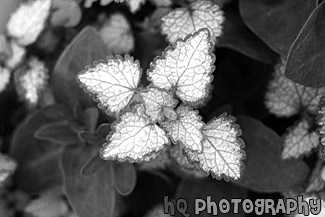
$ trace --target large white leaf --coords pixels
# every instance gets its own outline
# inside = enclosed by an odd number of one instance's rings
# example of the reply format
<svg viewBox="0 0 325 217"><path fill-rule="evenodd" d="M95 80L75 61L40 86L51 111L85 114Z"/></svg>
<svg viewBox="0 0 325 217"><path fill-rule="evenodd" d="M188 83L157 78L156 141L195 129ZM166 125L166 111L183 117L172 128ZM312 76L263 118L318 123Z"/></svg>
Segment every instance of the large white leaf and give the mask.
<svg viewBox="0 0 325 217"><path fill-rule="evenodd" d="M236 180L240 178L241 174L242 166L243 166L242 161L245 157L244 151L242 149L244 142L238 137L241 135L241 131L238 125L234 124L235 120L233 117L224 114L216 118L215 118L203 127L202 131L205 137L203 143L203 151L197 154L193 153L188 153L189 157L194 161L197 161L200 167L207 173L211 173L212 176L219 179L219 178L223 177L227 180L230 178Z"/></svg>
<svg viewBox="0 0 325 217"><path fill-rule="evenodd" d="M183 146L186 152L193 152L197 153L202 151L202 144L203 136L201 130L204 124L201 120L201 117L199 116L197 111L193 111L191 107L185 105L181 105L176 109L177 116L176 120L167 120L161 124L168 134L174 143L180 142Z"/></svg>
<svg viewBox="0 0 325 217"><path fill-rule="evenodd" d="M303 155L308 153L314 148L318 146L319 142L319 138L318 134L314 131L309 130L311 127L309 123L304 119L297 124L291 129L289 131L284 137L283 141L283 145L282 158L285 159L293 157L297 158Z"/></svg>
<svg viewBox="0 0 325 217"><path fill-rule="evenodd" d="M31 0L24 3L23 2L20 6L12 15L7 25L7 31L9 35L17 39L20 44L24 45L28 45L34 42L43 29L47 18L50 12L51 0Z"/></svg>
<svg viewBox="0 0 325 217"><path fill-rule="evenodd" d="M282 58L281 62L275 67L274 79L270 82L268 91L266 95L266 105L270 112L280 117L289 117L293 115L297 114L303 110L307 110L312 113L316 113L316 112L321 96L325 94L325 88L318 88L306 87L296 83L292 81L285 77L284 73L286 65L286 59Z"/></svg>
<svg viewBox="0 0 325 217"><path fill-rule="evenodd" d="M139 81L141 77L141 70L138 61L134 61L133 58L127 55L123 58L119 56L115 58L108 58L106 62L102 62L96 63L94 67L89 67L83 72L78 75L78 79L82 87L84 87L85 91L94 95L99 102L99 108L106 109L108 113L118 113L126 107L130 102L133 96L138 85Z"/></svg>
<svg viewBox="0 0 325 217"><path fill-rule="evenodd" d="M168 90L173 90L179 98L185 102L196 103L206 98L209 90L209 86L212 80L212 76L211 74L214 70L214 54L212 54L213 45L210 41L209 31L205 29L200 30L183 41L178 41L173 48L167 48L162 58L158 58L152 63L151 68L148 72L148 79L152 82L154 86Z"/></svg>
<svg viewBox="0 0 325 217"><path fill-rule="evenodd" d="M169 108L173 108L177 105L177 100L174 100L172 94L164 90L152 87L149 87L148 89L140 93L140 95L143 101L145 108L145 114L149 116L153 122L161 121L163 118L163 110L165 107Z"/></svg>
<svg viewBox="0 0 325 217"><path fill-rule="evenodd" d="M178 8L170 12L162 18L163 23L161 27L162 33L166 35L170 43L174 43L178 39L184 39L184 37L202 28L208 28L210 31L212 36L212 40L216 42L216 38L222 34L222 24L224 21L223 11L220 9L219 5L209 0L201 0L199 1L195 1L187 8Z"/></svg>
<svg viewBox="0 0 325 217"><path fill-rule="evenodd" d="M143 105L136 105L132 112L127 112L120 117L120 119L114 126L113 132L109 139L108 143L105 143L104 147L101 151L102 158L109 160L117 159L122 161L125 160L134 161L138 161L149 160L151 156L156 156L156 153L162 150L166 144L170 143L169 142L165 132L159 127L155 124L151 123L149 118L144 113L144 109Z"/></svg>

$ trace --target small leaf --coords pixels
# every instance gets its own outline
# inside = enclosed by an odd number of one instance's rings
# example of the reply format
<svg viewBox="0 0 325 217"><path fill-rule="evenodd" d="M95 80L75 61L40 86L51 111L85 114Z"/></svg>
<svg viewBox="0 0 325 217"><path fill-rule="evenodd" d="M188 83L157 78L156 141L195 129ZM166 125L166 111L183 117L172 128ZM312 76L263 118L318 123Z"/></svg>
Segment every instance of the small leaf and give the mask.
<svg viewBox="0 0 325 217"><path fill-rule="evenodd" d="M44 109L43 107L43 111L42 111L45 116L56 121L63 121L69 119L71 116L70 112L68 110L64 105L60 104L53 104L48 106L47 105Z"/></svg>
<svg viewBox="0 0 325 217"><path fill-rule="evenodd" d="M281 159L281 139L277 134L259 121L249 117L242 116L237 118L237 121L241 127L243 133L242 136L245 143L246 160L244 161L245 167L245 171L240 180L236 183L247 188L260 192L283 192L287 191L295 185L302 183L305 179L309 172L309 167L301 160L296 159L284 160Z"/></svg>
<svg viewBox="0 0 325 217"><path fill-rule="evenodd" d="M82 140L87 142L88 144L96 146L99 145L97 146L104 144L106 142L105 138L102 137L89 131L81 131L79 134L79 138Z"/></svg>
<svg viewBox="0 0 325 217"><path fill-rule="evenodd" d="M304 0L279 0L275 1L263 0L240 0L240 12L246 24L264 41L275 51L282 56L287 57L291 45L310 14L316 6L316 0L312 0L308 1Z"/></svg>
<svg viewBox="0 0 325 217"><path fill-rule="evenodd" d="M105 44L102 40L98 32L94 28L87 26L82 30L66 48L61 55L54 68L51 79L51 87L52 87L54 96L57 102L66 105L71 106L78 102L85 108L94 105L93 100L78 87L79 86L76 80L77 74L84 69L85 65L89 65L93 63L93 61L106 58L110 53Z"/></svg>
<svg viewBox="0 0 325 217"><path fill-rule="evenodd" d="M140 66L138 61L134 61L132 57L127 55L123 58L119 56L115 58L108 58L106 62L102 62L96 63L94 67L87 68L86 70L78 75L78 80L85 91L95 96L99 103L99 108L104 109L109 113L118 113L125 108L130 102L135 92L141 77L141 71Z"/></svg>
<svg viewBox="0 0 325 217"><path fill-rule="evenodd" d="M80 173L81 168L85 162L94 154L91 148L81 147L66 146L62 155L62 165L66 192L70 203L79 217L87 217L91 216L94 217L113 216L115 205L115 197L114 174L113 166L111 163L107 163L104 168L103 168L92 176L82 176Z"/></svg>
<svg viewBox="0 0 325 217"><path fill-rule="evenodd" d="M197 161L200 166L206 173L210 173L215 178L220 179L221 175L226 180L232 179L236 180L240 178L244 164L243 166L242 160L245 158L245 153L243 150L244 142L238 137L241 135L241 131L238 125L234 124L235 120L232 116L228 116L225 114L213 119L201 129L205 137L202 143L203 149L202 153L197 154L189 153L190 159Z"/></svg>
<svg viewBox="0 0 325 217"><path fill-rule="evenodd" d="M167 35L168 41L173 44L178 39L184 39L186 35L192 34L200 29L205 28L209 29L211 36L211 40L215 42L217 37L222 34L222 24L224 21L223 12L218 4L216 4L209 0L202 0L200 1L194 1L190 4L188 8L179 8L175 9L162 17L162 22L161 29L163 34Z"/></svg>
<svg viewBox="0 0 325 217"><path fill-rule="evenodd" d="M18 9L11 15L10 19L7 24L7 31L10 36L17 39L20 44L24 45L28 45L36 41L38 36L43 29L47 18L50 12L51 4L51 0L35 0L22 3Z"/></svg>
<svg viewBox="0 0 325 217"><path fill-rule="evenodd" d="M283 58L279 64L275 68L274 79L270 82L266 96L266 106L270 112L280 117L289 117L299 113L306 110L312 114L316 113L321 96L325 94L325 88L318 88L306 87L296 83L292 81L285 77L284 72L286 64L286 60Z"/></svg>
<svg viewBox="0 0 325 217"><path fill-rule="evenodd" d="M212 80L212 76L211 74L214 70L214 64L215 57L212 53L213 45L210 41L209 31L206 29L202 29L190 36L183 41L178 41L173 48L167 48L162 58L158 58L152 63L151 68L148 72L148 79L157 87L168 90L175 90L176 94L183 102L196 103L203 100L207 97L209 90L209 86Z"/></svg>
<svg viewBox="0 0 325 217"><path fill-rule="evenodd" d="M102 124L97 128L96 133L103 138L106 138L109 133L110 133L111 129L111 124L109 123L105 123L103 124Z"/></svg>
<svg viewBox="0 0 325 217"><path fill-rule="evenodd" d="M63 26L68 28L69 27L74 27L78 25L81 20L82 16L82 13L79 4L74 0L51 0L53 1L52 5L53 11L51 18L51 24L54 26Z"/></svg>
<svg viewBox="0 0 325 217"><path fill-rule="evenodd" d="M201 130L204 125L205 124L201 121L201 117L198 115L198 111L195 111L190 107L183 104L177 108L176 112L178 116L176 120L166 120L165 122L161 123L162 127L166 130L168 134L174 143L180 142L183 146L186 152L202 152L202 146L203 136Z"/></svg>
<svg viewBox="0 0 325 217"><path fill-rule="evenodd" d="M325 41L324 43L325 31L324 27L325 25L325 2L323 1L312 13L301 30L299 34L293 44L289 53L288 62L286 69L285 75L290 79L298 83L306 86L317 87L324 87L325 85L324 66L325 52Z"/></svg>
<svg viewBox="0 0 325 217"><path fill-rule="evenodd" d="M120 195L126 196L130 194L131 194L135 187L136 183L136 171L134 167L131 163L127 162L119 162L115 164L114 165L114 166L115 188Z"/></svg>
<svg viewBox="0 0 325 217"><path fill-rule="evenodd" d="M174 108L178 101L173 99L173 95L167 91L152 87L149 87L144 91L140 93L140 95L143 101L145 108L145 114L149 116L150 117L152 122L154 123L158 121L162 121L163 117L162 110L163 112L164 107Z"/></svg>
<svg viewBox="0 0 325 217"><path fill-rule="evenodd" d="M149 119L144 113L144 107L138 104L133 110L122 115L118 121L114 124L113 128L113 132L109 139L107 143L104 144L104 148L101 150L101 154L104 159L109 160L113 160L117 159L121 161L129 160L130 161L139 161L150 158L153 154L162 150L169 142L165 132L159 127L155 124L151 124Z"/></svg>
<svg viewBox="0 0 325 217"><path fill-rule="evenodd" d="M207 176L198 165L196 162L189 161L189 160L183 148L178 144L171 146L168 150L169 162L170 160L169 164L171 164L171 170L177 175L183 178L194 179L192 178L200 179L204 178Z"/></svg>
<svg viewBox="0 0 325 217"><path fill-rule="evenodd" d="M78 134L74 132L71 128L70 124L67 122L55 122L48 124L44 125L39 129L35 132L35 138L43 140L48 141L55 144L65 145L69 145L77 143L79 141Z"/></svg>
<svg viewBox="0 0 325 217"><path fill-rule="evenodd" d="M108 19L103 25L99 31L100 34L103 40L106 44L109 49L115 54L125 54L129 53L133 50L134 46L134 38L133 36L131 27L127 19L123 14L119 13L117 13L110 15Z"/></svg>
<svg viewBox="0 0 325 217"><path fill-rule="evenodd" d="M106 166L107 162L102 159L99 154L95 154L95 156L94 156L87 161L82 167L81 170L81 174L84 176L90 176L98 172L105 166Z"/></svg>
<svg viewBox="0 0 325 217"><path fill-rule="evenodd" d="M90 130L90 132L95 132L96 129L99 116L99 112L97 108L95 107L91 107L87 109L86 110L83 115L83 123L85 124L86 128Z"/></svg>
<svg viewBox="0 0 325 217"><path fill-rule="evenodd" d="M303 155L307 154L314 148L318 146L319 142L319 138L318 134L314 131L311 131L311 127L307 120L301 120L300 122L296 124L293 128L288 130L288 133L284 136L283 141L283 145L282 158L284 159L293 158L291 157L297 158Z"/></svg>

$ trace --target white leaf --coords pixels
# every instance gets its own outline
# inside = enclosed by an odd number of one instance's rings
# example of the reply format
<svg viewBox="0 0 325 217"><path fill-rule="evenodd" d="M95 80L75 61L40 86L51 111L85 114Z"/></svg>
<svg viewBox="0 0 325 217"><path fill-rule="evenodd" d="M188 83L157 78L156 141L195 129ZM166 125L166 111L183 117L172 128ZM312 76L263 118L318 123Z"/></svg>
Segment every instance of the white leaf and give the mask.
<svg viewBox="0 0 325 217"><path fill-rule="evenodd" d="M121 54L128 53L132 51L134 47L134 40L130 25L128 21L124 15L119 13L117 13L110 16L107 22L104 23L104 24L99 31L101 37L106 44L108 48L114 52L116 54Z"/></svg>
<svg viewBox="0 0 325 217"><path fill-rule="evenodd" d="M8 22L7 27L7 31L9 35L17 39L21 45L28 45L36 41L38 36L43 29L47 18L50 12L51 4L51 0L31 0L21 4L19 8L13 13Z"/></svg>
<svg viewBox="0 0 325 217"><path fill-rule="evenodd" d="M63 193L62 195L57 192L61 192L59 188L53 188L41 194L39 198L32 200L29 203L25 208L25 212L35 217L59 217L67 215L69 211L69 208L67 203L63 198Z"/></svg>
<svg viewBox="0 0 325 217"><path fill-rule="evenodd" d="M307 110L312 113L316 113L321 96L325 94L325 88L318 88L306 87L296 83L286 78L284 74L285 69L286 65L286 59L282 58L281 62L276 66L273 80L269 84L268 92L266 94L266 106L270 112L280 117L289 117L293 115L297 114L303 110Z"/></svg>
<svg viewBox="0 0 325 217"><path fill-rule="evenodd" d="M177 39L184 39L187 35L197 31L202 28L208 28L212 36L212 40L215 42L217 37L222 34L222 24L225 19L222 11L218 5L209 0L202 0L198 1L194 1L188 8L179 8L172 11L163 17L162 18L163 23L161 27L163 34L167 35L168 41L174 44Z"/></svg>
<svg viewBox="0 0 325 217"><path fill-rule="evenodd" d="M184 41L178 41L173 48L166 48L164 57L156 59L152 64L151 68L148 72L148 79L152 82L154 86L168 90L175 90L177 96L185 102L193 103L197 103L205 99L208 94L210 84L213 78L211 74L214 70L214 54L212 54L213 45L210 41L209 33L207 29L202 29L189 37Z"/></svg>
<svg viewBox="0 0 325 217"><path fill-rule="evenodd" d="M302 155L309 153L313 148L317 147L319 142L319 138L318 134L314 131L310 131L311 126L310 125L306 120L302 120L291 129L289 131L284 137L283 142L283 146L282 157L283 159L287 159L292 157L297 158L301 156Z"/></svg>
<svg viewBox="0 0 325 217"><path fill-rule="evenodd" d="M168 139L165 132L159 127L155 124L151 124L149 119L144 113L144 109L143 105L136 105L132 112L127 112L120 117L120 119L114 126L113 134L110 136L109 141L105 143L104 147L101 151L102 158L108 160L112 160L117 159L121 161L128 160L132 162L135 161L141 161L150 159L150 156L155 154L163 149L165 145L169 143Z"/></svg>
<svg viewBox="0 0 325 217"><path fill-rule="evenodd" d="M145 114L149 116L150 117L152 122L162 121L163 117L163 113L162 112L165 107L174 108L178 101L173 99L173 95L167 91L152 87L150 87L145 91L140 93L140 95L144 104L145 108Z"/></svg>
<svg viewBox="0 0 325 217"><path fill-rule="evenodd" d="M6 155L0 153L0 187L6 179L12 174L13 174L16 168L17 168L17 164L13 159Z"/></svg>
<svg viewBox="0 0 325 217"><path fill-rule="evenodd" d="M9 70L5 68L2 68L0 65L0 93L5 89L10 80L10 76L11 74Z"/></svg>
<svg viewBox="0 0 325 217"><path fill-rule="evenodd" d="M131 12L132 13L136 13L141 7L145 2L147 0L130 0L126 1L126 2Z"/></svg>
<svg viewBox="0 0 325 217"><path fill-rule="evenodd" d="M161 123L162 127L166 130L168 134L175 144L179 142L182 144L186 152L202 152L202 144L203 136L201 132L201 129L204 125L197 111L193 111L191 107L183 105L181 105L176 109L177 116L177 120L167 120Z"/></svg>
<svg viewBox="0 0 325 217"><path fill-rule="evenodd" d="M106 112L118 113L126 107L127 107L131 100L134 94L140 80L141 76L141 70L138 61L134 61L133 58L126 55L124 59L118 56L115 58L108 58L106 62L102 62L96 63L94 67L89 67L83 72L78 75L78 79L85 91L94 95L99 102L99 107L108 111Z"/></svg>
<svg viewBox="0 0 325 217"><path fill-rule="evenodd" d="M197 161L199 165L206 173L210 173L213 177L218 179L223 177L227 180L230 178L236 180L240 178L241 174L242 166L243 166L242 161L245 157L245 155L242 149L244 142L238 137L241 135L241 131L238 125L234 124L235 120L232 116L227 116L224 114L212 120L207 124L203 127L202 131L205 137L202 144L203 148L202 152L197 154L193 153L188 153L190 159Z"/></svg>
<svg viewBox="0 0 325 217"><path fill-rule="evenodd" d="M41 95L45 89L48 83L48 79L49 77L48 73L48 69L46 68L45 63L33 57L29 60L28 65L18 69L15 75L15 78L17 91L21 98L25 100L30 106L35 106L38 102Z"/></svg>
<svg viewBox="0 0 325 217"><path fill-rule="evenodd" d="M193 161L189 161L188 158L184 152L184 149L178 144L171 146L168 151L169 157L170 157L170 161L172 165L171 168L175 173L177 175L182 177L184 175L190 177L199 178L203 178L207 176L198 165L197 163Z"/></svg>

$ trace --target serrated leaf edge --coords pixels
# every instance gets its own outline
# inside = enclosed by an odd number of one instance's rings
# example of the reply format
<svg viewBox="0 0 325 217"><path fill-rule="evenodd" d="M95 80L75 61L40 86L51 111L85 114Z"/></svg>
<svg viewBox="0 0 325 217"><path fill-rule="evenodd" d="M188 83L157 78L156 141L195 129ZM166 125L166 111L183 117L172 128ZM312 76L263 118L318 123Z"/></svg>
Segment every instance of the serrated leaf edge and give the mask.
<svg viewBox="0 0 325 217"><path fill-rule="evenodd" d="M205 103L209 97L211 88L211 84L214 78L213 74L212 74L215 70L215 65L214 65L216 58L214 52L213 54L214 48L214 44L211 40L211 37L210 30L206 28L202 28L197 31L191 34L189 34L183 39L180 38L176 40L174 44L171 44L164 49L161 56L158 56L154 58L146 72L147 78L147 80L153 84L153 83L149 76L149 72L155 70L157 65L157 60L162 60L166 58L166 53L170 51L172 51L176 49L177 44L183 42L184 44L188 40L204 31L207 32L208 45L209 47L208 54L212 56L212 60L210 64L211 68L210 72L206 73L209 75L209 82L207 86L206 85L205 96L201 98L203 99L195 102L190 102L185 100L181 100L182 102L187 104L193 107L197 107ZM171 91L174 96L174 98L178 98L179 100L179 97L177 97L176 92L177 87L173 86L172 85Z"/></svg>
<svg viewBox="0 0 325 217"><path fill-rule="evenodd" d="M204 171L201 167L202 162L200 161L196 161L190 158L186 155L186 156L190 162L195 163L199 166L200 170L207 175L210 175L217 180L219 180L223 179L228 182L231 181L239 181L243 174L245 169L244 161L246 158L246 153L244 149L245 145L245 144L244 140L240 137L242 136L242 131L239 124L235 123L238 120L233 116L229 115L225 112L217 116L214 117L206 123L202 128L202 133L204 137L204 139L202 142L207 139L207 137L204 132L204 128L207 124L208 125L217 119L221 118L226 121L230 121L231 127L235 129L237 133L236 134L236 143L239 144L240 151L239 152L241 156L241 160L239 162L240 175L239 175L238 179L233 178L235 177L230 177L222 173L220 176L218 176L214 174L210 171L208 172Z"/></svg>
<svg viewBox="0 0 325 217"><path fill-rule="evenodd" d="M82 84L82 83L79 78L79 75L89 73L88 71L96 68L98 64L102 63L103 64L107 64L108 61L112 61L116 62L120 60L121 61L130 61L138 66L140 74L139 76L139 80L137 86L138 88L140 81L141 83L141 78L143 74L142 69L140 66L140 62L128 54L123 55L125 56L119 55L111 55L107 56L105 60L101 59L94 61L93 64L86 66L84 70L83 70L77 74L76 79L80 87L81 88L82 88L84 92L91 96L93 100L97 103L98 108L104 111L107 115L116 117L120 114L125 112L127 107L130 105L138 89L134 89L134 93L135 92L129 102L125 108L118 112L112 112L108 107L101 104L99 99L98 98L98 94L93 94L86 85Z"/></svg>
<svg viewBox="0 0 325 217"><path fill-rule="evenodd" d="M115 157L104 157L103 155L103 151L105 148L105 147L109 145L110 138L112 137L115 132L117 132L116 127L120 122L122 118L122 116L118 116L117 120L113 123L111 125L111 129L110 133L106 136L106 141L102 146L102 148L100 150L100 157L104 160L116 160L120 162L124 162L127 161L131 163L140 163L145 161L149 161L160 154L162 152L166 151L167 147L170 146L170 140L168 136L168 134L161 126L157 125L158 127L162 129L166 134L167 139L168 137L168 142L167 144L163 144L163 147L159 150L150 152L150 153L143 156L142 159L136 160L133 159L128 157L121 159L123 158ZM143 104L136 104L132 107L127 107L127 108L124 112L124 114L128 112L134 112L134 107L137 106L142 105L143 107ZM150 120L150 116L149 118L145 113L142 115L146 116L147 119ZM151 123L148 125L156 125Z"/></svg>

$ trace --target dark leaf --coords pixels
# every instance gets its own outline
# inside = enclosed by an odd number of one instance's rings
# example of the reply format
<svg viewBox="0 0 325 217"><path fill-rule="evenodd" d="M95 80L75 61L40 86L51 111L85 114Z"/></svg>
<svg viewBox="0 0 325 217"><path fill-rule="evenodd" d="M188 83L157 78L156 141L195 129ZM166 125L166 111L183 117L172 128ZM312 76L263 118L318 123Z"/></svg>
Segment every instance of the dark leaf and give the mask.
<svg viewBox="0 0 325 217"><path fill-rule="evenodd" d="M81 170L81 174L84 176L89 176L94 174L101 170L107 163L108 162L104 160L100 157L99 153L97 154L91 158L82 166Z"/></svg>
<svg viewBox="0 0 325 217"><path fill-rule="evenodd" d="M240 12L246 24L267 44L276 52L283 56L287 56L290 48L294 40L310 14L316 6L317 2L316 0L240 0Z"/></svg>
<svg viewBox="0 0 325 217"><path fill-rule="evenodd" d="M306 86L317 87L325 87L325 63L324 65L325 57L325 2L322 2L311 15L307 21L305 25L300 32L297 38L293 44L289 54L285 75L290 79L296 82Z"/></svg>
<svg viewBox="0 0 325 217"><path fill-rule="evenodd" d="M37 139L44 140L48 141L55 144L65 145L69 145L77 143L79 141L78 134L72 130L70 125L68 122L64 121L65 122L56 122L44 125L39 129L35 132L35 136Z"/></svg>
<svg viewBox="0 0 325 217"><path fill-rule="evenodd" d="M277 55L260 39L246 26L240 16L237 8L232 5L231 7L225 7L225 13L226 19L223 25L223 33L218 42L216 46L219 47L226 47L232 49L249 57L256 60L263 62L272 64L276 61Z"/></svg>
<svg viewBox="0 0 325 217"><path fill-rule="evenodd" d="M255 191L264 192L283 192L288 191L291 187L304 181L309 172L309 168L303 161L298 159L282 160L281 155L281 140L278 135L259 121L249 117L241 116L237 118L237 122L241 127L243 135L242 136L245 142L246 161L244 160L245 169L242 178L237 183L242 186L246 187Z"/></svg>
<svg viewBox="0 0 325 217"><path fill-rule="evenodd" d="M116 189L118 193L124 196L128 195L134 190L136 183L136 171L133 165L134 164L132 164L128 162L119 162L115 164L114 163L115 185Z"/></svg>
<svg viewBox="0 0 325 217"><path fill-rule="evenodd" d="M229 201L234 198L243 200L248 197L248 193L246 189L237 186L233 184L222 181L217 181L213 179L209 178L208 179L196 180L189 181L185 179L181 181L176 192L175 200L183 198L188 202L188 206L187 213L191 214L191 216L195 216L195 199L199 198L206 201L208 196L211 196L211 201L218 203L221 199L225 199ZM234 216L238 217L242 216L243 217L246 215L240 207L238 209L238 214L234 214L233 210L226 214L218 212L213 215L213 213L208 214L206 210L199 213L199 216L202 217L216 216L225 216L230 217ZM177 216L182 216L181 214L176 212ZM220 209L215 209L218 211Z"/></svg>
<svg viewBox="0 0 325 217"><path fill-rule="evenodd" d="M97 128L96 133L101 136L101 137L106 138L109 133L110 133L111 129L111 124L107 123L103 124L102 124Z"/></svg>
<svg viewBox="0 0 325 217"><path fill-rule="evenodd" d="M79 34L64 51L61 55L58 61L55 66L53 74L52 73L51 84L52 88L55 99L60 103L71 106L78 100L82 106L87 107L95 105L91 97L83 92L76 80L76 77L78 73L85 69L85 67L100 59L106 59L107 56L111 54L105 44L102 40L100 36L94 28L90 27L85 27Z"/></svg>
<svg viewBox="0 0 325 217"><path fill-rule="evenodd" d="M15 180L19 188L24 191L31 194L40 192L42 190L61 183L61 176L59 166L59 161L61 154L61 150L60 146L54 145L46 141L42 141L34 138L34 132L43 125L48 124L52 121L41 112L34 112L27 117L17 128L13 136L10 153L12 157L18 161L18 168L15 174Z"/></svg>
<svg viewBox="0 0 325 217"><path fill-rule="evenodd" d="M80 146L72 147L74 146L66 146L62 155L62 166L65 186L68 198L74 210L79 217L94 217L113 216L115 205L115 198L114 175L113 164L107 164L99 171L91 176L82 176L80 172L84 163L94 155L93 149Z"/></svg>
<svg viewBox="0 0 325 217"><path fill-rule="evenodd" d="M87 109L86 109L83 115L83 121L86 126L86 128L90 130L91 132L95 132L97 125L99 114L98 109L96 107L92 107Z"/></svg>

